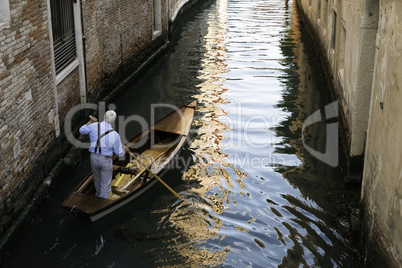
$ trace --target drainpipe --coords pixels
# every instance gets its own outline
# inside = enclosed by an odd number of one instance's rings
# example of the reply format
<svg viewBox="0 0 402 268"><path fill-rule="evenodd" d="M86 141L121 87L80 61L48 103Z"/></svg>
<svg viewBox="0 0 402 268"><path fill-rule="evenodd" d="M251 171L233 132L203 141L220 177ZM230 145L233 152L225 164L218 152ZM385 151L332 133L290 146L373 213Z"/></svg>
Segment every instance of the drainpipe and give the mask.
<svg viewBox="0 0 402 268"><path fill-rule="evenodd" d="M81 0L74 0L73 8L74 10L74 20L76 35L77 58L79 63L78 67L79 75L80 100L81 104L85 104L87 100L86 87L85 63L84 52L84 43L83 26L81 12Z"/></svg>
<svg viewBox="0 0 402 268"><path fill-rule="evenodd" d="M170 41L171 38L170 33L170 0L168 0L167 3L167 26L168 40Z"/></svg>
<svg viewBox="0 0 402 268"><path fill-rule="evenodd" d="M52 109L49 113L49 121L54 124L55 131L55 135L57 138L60 134L59 116L58 113L59 109L58 102L58 94L56 78L55 64L54 57L55 59L54 53L53 40L52 21L52 17L50 5L50 0L47 0L47 11L48 19L49 37L49 41L51 57L51 66L53 82L52 87L53 87L54 103L54 110Z"/></svg>
<svg viewBox="0 0 402 268"><path fill-rule="evenodd" d="M85 92L88 87L88 83L86 77L87 70L86 59L86 38L84 28L83 18L82 13L82 1L80 1L80 9L81 25L82 37L82 41L83 51L82 49L83 57L83 66L85 78ZM85 93L86 95L86 92Z"/></svg>

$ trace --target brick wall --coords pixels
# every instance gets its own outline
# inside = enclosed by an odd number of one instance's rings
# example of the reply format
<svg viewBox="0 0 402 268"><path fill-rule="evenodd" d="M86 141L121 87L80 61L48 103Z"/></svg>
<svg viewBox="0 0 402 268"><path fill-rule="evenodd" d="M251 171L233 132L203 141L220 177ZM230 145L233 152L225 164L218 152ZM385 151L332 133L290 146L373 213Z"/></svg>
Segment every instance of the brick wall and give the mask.
<svg viewBox="0 0 402 268"><path fill-rule="evenodd" d="M11 21L0 30L0 153L0 229L0 236L7 229L32 196L37 187L50 170L44 159L51 154L52 159L58 159L60 150L60 141L56 142L54 117L58 114L62 124L69 109L79 103L79 81L78 68L70 73L57 87L57 95L55 100L54 84L52 72L51 45L49 39L47 0L30 0L25 1L9 0ZM167 34L163 34L156 40L152 39L153 1L133 0L103 1L83 0L82 5L82 20L85 38L85 46L87 86L87 92L96 96L93 101L107 94L140 65L167 40ZM163 30L167 31L167 18L162 18ZM166 1L162 0L162 14L166 14ZM56 111L56 101L59 109Z"/></svg>
<svg viewBox="0 0 402 268"><path fill-rule="evenodd" d="M99 90L108 90L113 88L134 71L154 52L167 40L167 0L161 0L162 10L162 24L163 34L159 40L152 41L153 7L153 1L133 0L125 0L109 1L105 0L97 1L83 1L82 7L85 41L86 63L88 92L91 94L97 94Z"/></svg>
<svg viewBox="0 0 402 268"><path fill-rule="evenodd" d="M56 138L60 120L62 129L64 119L69 110L80 102L80 77L78 68L74 70L56 86L53 76L47 0L9 0L11 19L7 25L2 24L0 30L0 235L2 237L31 199L40 184L63 154L69 147L62 130L60 135ZM153 0L81 0L87 94L90 101L95 102L109 94L144 63L163 45L168 41L168 4L169 0L161 0L161 19L162 29L157 35L153 31Z"/></svg>
<svg viewBox="0 0 402 268"><path fill-rule="evenodd" d="M10 24L0 31L0 148L0 234L10 225L15 215L26 204L15 201L20 198L19 193L25 191L29 195L31 187L27 190L26 185L38 185L39 179L27 182L27 175L36 159L49 144L55 135L54 127L47 114L54 108L54 101L53 82L51 68L51 61L46 0L35 0L25 1L9 0L11 17Z"/></svg>
<svg viewBox="0 0 402 268"><path fill-rule="evenodd" d="M69 74L61 83L57 85L58 99L58 112L62 123L70 108L80 103L80 98L79 79L78 68L77 68Z"/></svg>

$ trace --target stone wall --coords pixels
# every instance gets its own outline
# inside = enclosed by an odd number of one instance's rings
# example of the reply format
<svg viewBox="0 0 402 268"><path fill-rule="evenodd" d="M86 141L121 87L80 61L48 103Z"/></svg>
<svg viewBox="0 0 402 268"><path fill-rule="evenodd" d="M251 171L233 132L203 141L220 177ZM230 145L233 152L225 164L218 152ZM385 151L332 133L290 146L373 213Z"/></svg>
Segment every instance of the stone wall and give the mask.
<svg viewBox="0 0 402 268"><path fill-rule="evenodd" d="M378 29L376 48L375 71L374 69L372 100L370 112L363 179L363 188L362 197L364 201L366 210L367 233L370 239L375 239L380 245L384 244L385 252L393 257L400 266L402 265L402 136L402 107L400 101L402 101L402 30L400 26L400 19L402 19L402 3L398 1L385 0L380 2Z"/></svg>
<svg viewBox="0 0 402 268"><path fill-rule="evenodd" d="M35 0L25 1L9 0L10 20L0 26L0 124L0 216L0 235L11 225L18 213L26 204L38 184L43 177L42 168L38 168L38 175L28 180L28 176L36 161L55 137L55 128L49 114L55 107L48 22L46 0Z"/></svg>
<svg viewBox="0 0 402 268"><path fill-rule="evenodd" d="M189 7L198 0L186 0L184 5L177 6L176 2L165 0L78 0L73 2L76 37L77 59L67 67L56 75L54 68L49 0L0 0L0 163L0 251L2 250L18 227L28 213L22 212L27 205L32 203L34 194L43 193L51 180L44 178L53 178L61 169L63 161L59 161L67 152L71 146L66 139L63 129L66 115L72 107L87 100L95 103L107 96L108 99L122 89L153 59L168 45L170 11L180 14L185 7ZM85 119L75 118L75 130ZM57 164L57 171L51 170Z"/></svg>
<svg viewBox="0 0 402 268"><path fill-rule="evenodd" d="M191 0L171 0L169 4L169 18L171 22L175 21L176 18L178 14L184 5L188 3Z"/></svg>
<svg viewBox="0 0 402 268"><path fill-rule="evenodd" d="M374 67L375 41L377 29L378 15L378 6L368 4L374 0L349 0L345 1L335 0L299 0L300 5L310 22L319 37L325 57L327 58L332 75L333 81L347 126L349 151L349 156L358 158L362 161L364 152L366 132L367 129L371 94L372 76Z"/></svg>
<svg viewBox="0 0 402 268"><path fill-rule="evenodd" d="M334 87L336 91L347 122L351 157L363 156L363 170L362 197L364 212L363 227L364 231L366 259L374 268L376 265L398 267L402 265L402 147L402 108L399 102L402 98L402 57L402 30L399 25L399 19L402 15L402 3L395 0L361 0L357 1L321 0L298 0L301 9L318 38L322 48L320 52L326 57L332 74Z"/></svg>
<svg viewBox="0 0 402 268"><path fill-rule="evenodd" d="M180 22L181 19L185 13L193 8L198 5L200 6L205 3L212 2L212 0L169 0L168 15L169 20L168 21L169 35L172 36L177 27L177 26Z"/></svg>

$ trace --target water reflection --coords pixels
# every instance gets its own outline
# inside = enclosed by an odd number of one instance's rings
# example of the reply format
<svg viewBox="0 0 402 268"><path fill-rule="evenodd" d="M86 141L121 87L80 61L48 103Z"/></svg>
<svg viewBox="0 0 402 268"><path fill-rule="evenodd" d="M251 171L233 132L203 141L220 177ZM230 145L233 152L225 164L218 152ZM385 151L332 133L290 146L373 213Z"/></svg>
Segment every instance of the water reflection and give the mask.
<svg viewBox="0 0 402 268"><path fill-rule="evenodd" d="M199 78L202 82L199 86L199 93L194 96L200 104L190 149L193 153L194 163L183 175L183 181L196 181L199 186L187 189L189 200L175 204L175 212L169 215L168 222L178 228L187 242L170 249L183 255L192 263L199 265L223 265L236 267L246 265L292 267L303 266L333 266L353 263L354 250L348 246L348 240L343 237L346 221L333 207L328 197L332 187L342 184L340 169L331 169L307 155L301 143L301 128L305 118L325 103L322 93L323 87L300 35L297 13L293 4L291 10L287 0L283 9L280 1L253 1L245 3L238 1L217 1L215 13L208 15L207 32L204 38L206 52L202 61ZM325 126L317 125L308 130L309 143L321 151L326 140L322 135ZM266 15L275 13L275 18ZM259 165L252 165L253 161Z"/></svg>
<svg viewBox="0 0 402 268"><path fill-rule="evenodd" d="M229 125L219 120L219 118L228 114L221 106L228 103L228 99L222 96L228 89L224 87L226 79L220 75L228 72L226 61L227 57L225 48L227 28L227 0L221 0L216 3L215 10L209 14L206 24L206 31L203 41L204 52L198 77L201 82L198 86L198 94L192 96L197 99L198 107L196 117L193 127L189 149L193 153L194 163L183 175L182 180L192 183L192 187L187 190L186 199L178 203L173 207L174 211L169 215L168 223L180 231L180 235L188 242L182 242L176 247L171 247L172 253L180 255L194 265L218 265L225 259L230 250L230 246L206 248L205 243L216 240L221 241L226 237L221 235L222 221L215 214L220 214L231 204L231 190L234 182L244 188L243 178L246 174L232 166L227 160L228 155L223 152L222 142L226 137L222 134L231 129ZM195 182L198 186L194 187Z"/></svg>
<svg viewBox="0 0 402 268"><path fill-rule="evenodd" d="M307 155L301 143L301 128L304 118L324 105L322 85L306 42L301 36L294 1L272 0L217 0L184 21L167 53L150 68L125 92L115 102L121 115L137 114L149 119L149 107L154 103L167 103L179 106L193 98L199 102L188 144L181 153L181 164L188 164L169 172L163 179L186 199L178 200L160 185L143 198L110 217L94 224L84 223L67 214L58 206L90 168L89 162L84 162L78 171L64 174L49 200L36 217L29 232L14 251L9 260L10 266L23 267L34 264L43 266L174 267L222 266L229 267L242 267L357 266L357 254L348 236L345 204L338 194L344 192L342 168L332 169ZM317 124L306 132L310 147L323 151L325 126ZM138 132L134 126L128 132Z"/></svg>

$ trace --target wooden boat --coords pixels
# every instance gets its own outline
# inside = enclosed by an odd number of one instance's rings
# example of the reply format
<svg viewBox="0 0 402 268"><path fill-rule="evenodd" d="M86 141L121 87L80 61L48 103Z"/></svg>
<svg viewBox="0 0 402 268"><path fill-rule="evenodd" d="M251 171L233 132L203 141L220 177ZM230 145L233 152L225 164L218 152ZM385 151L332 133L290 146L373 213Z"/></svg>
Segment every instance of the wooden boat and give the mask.
<svg viewBox="0 0 402 268"><path fill-rule="evenodd" d="M128 146L133 153L137 155L137 159L141 164L131 158L131 154L127 153L122 159L115 155L113 159L113 167L114 171L111 183L112 191L108 199L106 199L95 196L95 190L92 173L89 173L79 184L69 196L62 204L62 207L66 209L72 214L94 221L106 215L132 201L152 187L158 180L148 171L144 167L148 167L151 171L159 176L166 170L169 163L178 153L187 138L194 115L196 102L194 101L169 114L155 123L154 125L130 139Z"/></svg>

